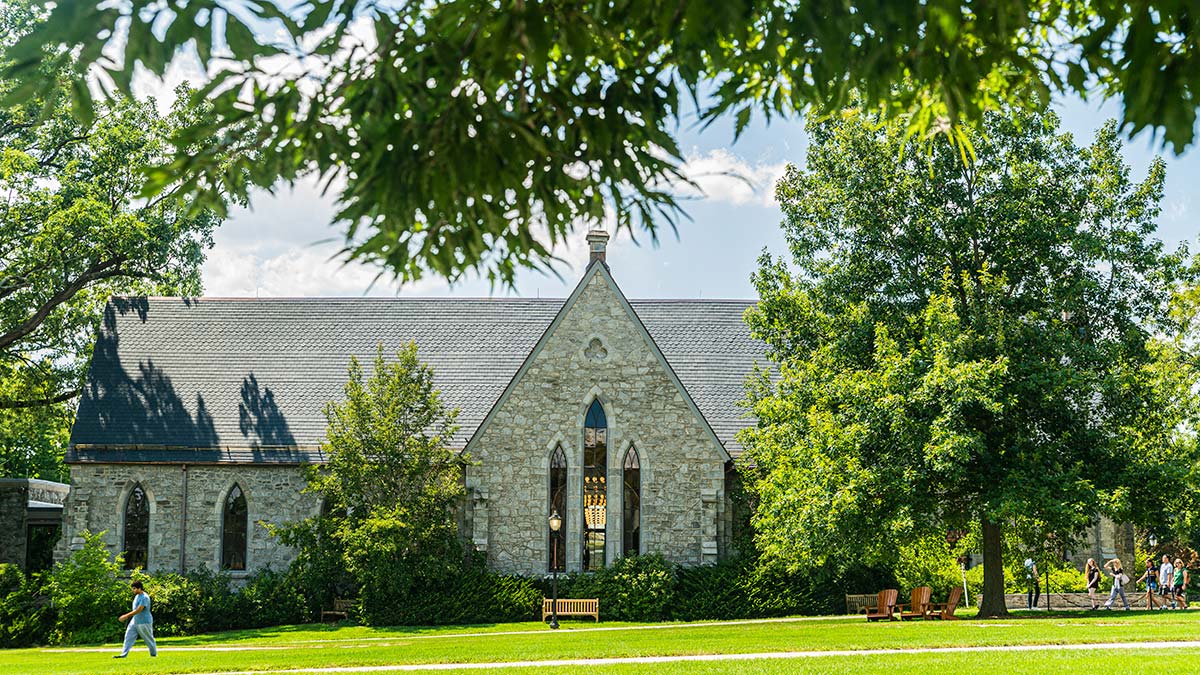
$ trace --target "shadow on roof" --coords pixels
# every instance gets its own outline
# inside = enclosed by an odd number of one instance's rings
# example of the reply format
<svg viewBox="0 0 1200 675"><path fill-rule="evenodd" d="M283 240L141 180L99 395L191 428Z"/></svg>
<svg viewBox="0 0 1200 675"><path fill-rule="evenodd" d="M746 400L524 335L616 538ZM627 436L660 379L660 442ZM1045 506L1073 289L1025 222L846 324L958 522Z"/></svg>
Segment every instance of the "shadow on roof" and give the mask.
<svg viewBox="0 0 1200 675"><path fill-rule="evenodd" d="M289 446L297 444L287 424L287 420L276 405L274 393L270 387L261 387L253 372L243 379L240 391L241 401L238 406L239 422L239 429L243 437L250 440L250 447L257 449L263 446Z"/></svg>

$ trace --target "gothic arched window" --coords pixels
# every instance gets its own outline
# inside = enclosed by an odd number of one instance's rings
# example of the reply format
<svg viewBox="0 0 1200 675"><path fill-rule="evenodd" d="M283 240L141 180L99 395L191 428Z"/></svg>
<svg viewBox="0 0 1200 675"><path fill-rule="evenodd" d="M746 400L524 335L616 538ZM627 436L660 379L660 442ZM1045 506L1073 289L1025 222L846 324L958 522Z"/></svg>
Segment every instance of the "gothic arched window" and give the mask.
<svg viewBox="0 0 1200 675"><path fill-rule="evenodd" d="M584 516L584 533L582 567L584 571L600 569L605 565L607 508L607 428L605 411L597 399L590 405L585 419L584 438L583 494Z"/></svg>
<svg viewBox="0 0 1200 675"><path fill-rule="evenodd" d="M566 552L565 548L567 515L566 502L567 476L567 458L560 444L554 450L550 459L549 490L549 505L551 514L556 512L560 517L562 524L557 532L550 530L548 524L549 548L549 571L564 570Z"/></svg>
<svg viewBox="0 0 1200 675"><path fill-rule="evenodd" d="M240 487L236 483L228 494L226 498L223 510L222 531L222 549L221 568L225 570L246 570L247 528L248 511L245 497Z"/></svg>
<svg viewBox="0 0 1200 675"><path fill-rule="evenodd" d="M150 522L149 501L143 487L139 483L134 485L127 498L124 511L124 530L123 535L124 565L125 569L146 568L148 560L149 520Z"/></svg>
<svg viewBox="0 0 1200 675"><path fill-rule="evenodd" d="M638 555L640 548L640 513L641 509L640 486L640 464L638 454L635 448L631 445L625 456L623 467L623 534L622 543L624 556Z"/></svg>

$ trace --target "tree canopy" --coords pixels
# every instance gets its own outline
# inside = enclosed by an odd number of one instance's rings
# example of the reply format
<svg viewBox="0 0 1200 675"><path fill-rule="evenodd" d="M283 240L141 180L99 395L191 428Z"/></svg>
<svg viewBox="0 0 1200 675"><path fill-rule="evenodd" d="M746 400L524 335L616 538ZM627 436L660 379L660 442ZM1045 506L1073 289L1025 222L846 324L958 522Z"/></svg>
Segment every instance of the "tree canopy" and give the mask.
<svg viewBox="0 0 1200 675"><path fill-rule="evenodd" d="M1169 300L1186 274L1185 252L1168 252L1154 237L1165 172L1161 160L1137 183L1122 158L1116 123L1105 124L1090 146L1078 147L1052 114L988 113L971 134L978 160L964 165L949 147L921 153L902 125L883 123L876 115L851 111L808 125L812 140L805 169L790 167L777 189L791 261L764 254L754 280L762 302L747 314L754 335L766 341L777 375L756 380L749 399L759 424L744 434L750 489L758 501L753 520L760 549L790 566L844 555L885 561L895 555L896 543L937 530L974 527L984 537L984 614L1004 613L1001 538L1006 529L1038 549L1050 534L1063 543L1074 541L1097 515L1158 526L1189 489L1188 474L1197 459L1195 442L1179 426L1194 410L1195 371L1184 368L1164 337L1175 334Z"/></svg>
<svg viewBox="0 0 1200 675"><path fill-rule="evenodd" d="M88 361L104 302L112 295L183 295L200 293L200 267L220 219L213 210L192 208L175 184L149 200L138 197L145 169L165 161L177 151L168 140L174 131L205 114L183 90L171 114L159 114L154 101L116 100L99 105L89 122L74 119L60 90L71 85L69 72L52 72L51 87L0 111L0 328L0 475L62 478L57 456L64 449L76 396ZM0 51L28 31L33 16L16 6L0 7ZM0 96L14 89L11 81L0 81Z"/></svg>
<svg viewBox="0 0 1200 675"><path fill-rule="evenodd" d="M211 152L179 154L151 177L152 192L183 175L207 208L221 209L208 180L222 179L238 194L316 173L337 186L348 256L380 263L404 281L432 272L453 280L473 270L506 284L520 267L550 266L553 247L580 225L610 218L618 227L653 237L683 214L671 188L684 179L675 133L696 105L701 123L732 115L739 133L752 118L841 109L853 94L920 137L945 131L965 153L973 139L962 124L1007 104L1040 109L1061 93L1120 99L1126 131L1154 130L1179 153L1194 141L1200 66L1195 10L1187 3L1130 4L1094 1L945 0L802 3L773 0L602 0L383 2L377 0L240 2L235 0L85 0L54 3L44 24L18 44L6 73L25 83L10 94L18 100L39 90L38 64L69 63L108 91L129 92L136 68L161 76L181 49L200 59L212 82L195 96L210 98L216 114L183 130L184 139L215 138ZM92 115L92 93L81 74L70 93L80 117ZM222 154L233 154L236 165L221 167Z"/></svg>
<svg viewBox="0 0 1200 675"><path fill-rule="evenodd" d="M459 540L455 510L466 491L462 482L464 457L447 446L456 429L457 410L447 409L434 385L434 371L419 360L415 342L402 346L393 359L385 357L381 346L368 374L358 360L351 356L343 400L328 403L325 412L329 427L323 447L325 465L309 467L307 491L320 494L326 506L320 516L283 529L284 542L299 547L297 569L314 583L346 584L362 588L357 615L370 623L391 625L431 621L428 608L415 603L423 587L451 583L464 561L464 551ZM333 595L334 587L318 591Z"/></svg>

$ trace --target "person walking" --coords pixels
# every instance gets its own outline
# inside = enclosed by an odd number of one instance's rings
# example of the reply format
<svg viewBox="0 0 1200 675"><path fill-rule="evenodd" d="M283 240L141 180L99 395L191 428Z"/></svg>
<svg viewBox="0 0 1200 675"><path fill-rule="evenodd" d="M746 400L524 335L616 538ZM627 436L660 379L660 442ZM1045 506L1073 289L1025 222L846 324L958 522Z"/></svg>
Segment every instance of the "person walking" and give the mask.
<svg viewBox="0 0 1200 675"><path fill-rule="evenodd" d="M1161 606L1165 607L1167 598L1170 598L1171 609L1176 609L1176 602L1173 591L1173 586L1174 568L1168 555L1164 554L1162 557L1162 562L1159 568L1159 576L1160 596L1162 600Z"/></svg>
<svg viewBox="0 0 1200 675"><path fill-rule="evenodd" d="M1029 584L1029 588L1027 597L1028 609L1032 610L1037 607L1040 599L1040 587L1038 571L1035 563L1031 558L1027 558L1024 563L1026 570L1027 580Z"/></svg>
<svg viewBox="0 0 1200 675"><path fill-rule="evenodd" d="M1155 599L1155 593L1158 589L1158 577L1159 569L1154 557L1151 556L1146 559L1146 567L1142 576L1137 579L1135 583L1145 583L1146 589L1146 609L1151 610L1160 606L1160 601Z"/></svg>
<svg viewBox="0 0 1200 675"><path fill-rule="evenodd" d="M1186 598L1186 589L1190 575L1181 558L1176 558L1174 562L1174 567L1173 592L1176 600L1182 609L1188 609L1188 604Z"/></svg>
<svg viewBox="0 0 1200 675"><path fill-rule="evenodd" d="M1101 575L1100 569L1093 558L1089 558L1085 566L1085 570L1087 582L1087 588L1092 610L1097 610L1098 606L1095 593L1098 588Z"/></svg>
<svg viewBox="0 0 1200 675"><path fill-rule="evenodd" d="M130 585L134 595L131 611L120 616L119 621L129 621L125 634L122 652L113 658L125 658L132 648L136 640L140 636L146 644L151 657L156 657L157 653L156 642L153 635L153 618L151 612L151 601L149 595L144 591L143 584L139 581L134 581Z"/></svg>
<svg viewBox="0 0 1200 675"><path fill-rule="evenodd" d="M1119 595L1127 612L1131 609L1126 597L1124 590L1124 584L1128 583L1129 577L1124 573L1121 561L1117 557L1106 562L1104 567L1109 570L1113 577L1113 584L1110 596L1104 606L1104 610L1111 610L1111 605L1118 595Z"/></svg>

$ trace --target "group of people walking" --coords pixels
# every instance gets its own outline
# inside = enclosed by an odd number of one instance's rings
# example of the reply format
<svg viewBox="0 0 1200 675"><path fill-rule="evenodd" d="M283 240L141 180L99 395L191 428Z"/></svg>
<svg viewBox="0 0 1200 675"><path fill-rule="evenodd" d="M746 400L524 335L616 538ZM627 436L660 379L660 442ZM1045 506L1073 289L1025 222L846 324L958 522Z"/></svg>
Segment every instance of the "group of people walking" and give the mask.
<svg viewBox="0 0 1200 675"><path fill-rule="evenodd" d="M1172 561L1168 555L1163 555L1160 563L1152 556L1148 558L1143 575L1134 581L1135 585L1144 583L1146 588L1147 609L1187 609L1186 590L1191 575L1180 557ZM1102 574L1094 559L1089 558L1085 568L1087 587L1093 610L1100 609L1110 610L1118 595L1127 611L1131 609L1125 594L1125 588L1130 582L1130 576L1124 571L1121 561L1116 558L1107 561L1102 568L1112 577L1112 588L1108 599L1101 608L1097 603L1096 593Z"/></svg>

